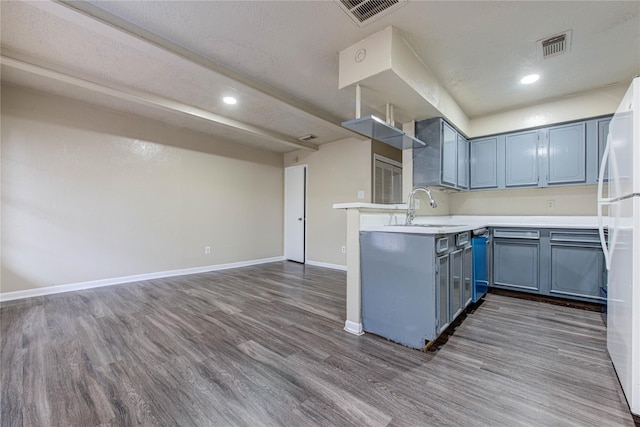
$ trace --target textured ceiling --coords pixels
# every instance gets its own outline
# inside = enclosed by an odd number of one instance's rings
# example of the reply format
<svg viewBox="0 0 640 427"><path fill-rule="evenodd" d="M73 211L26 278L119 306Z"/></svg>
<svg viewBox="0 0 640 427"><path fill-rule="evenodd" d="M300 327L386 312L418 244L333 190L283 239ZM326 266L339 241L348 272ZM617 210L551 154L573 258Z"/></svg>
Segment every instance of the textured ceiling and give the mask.
<svg viewBox="0 0 640 427"><path fill-rule="evenodd" d="M93 5L118 17L101 17L116 25L107 25L66 5L47 2L1 2L2 54L104 85L151 94L233 119L294 140L309 133L318 135L318 144L351 136L335 124L354 117L354 90L338 90L338 52L387 26L395 26L471 118L623 82L640 73L640 2L585 2L430 2L410 0L407 5L362 28L355 25L333 1L230 1L226 2L152 1L92 1ZM229 139L247 141L246 134L234 135L229 128L184 115L120 100L54 84L36 76L26 77L23 73L9 72L4 65L3 81L59 92L101 105L171 121ZM547 60L539 60L535 41L568 29L574 30L570 53ZM179 55L185 52L194 53L243 77L238 80ZM126 32L138 28L160 36L176 48L168 50ZM523 74L535 71L543 75L539 83L530 87L517 84ZM274 151L287 151L294 148L258 138L249 142ZM240 100L234 109L220 103L221 96L233 92Z"/></svg>

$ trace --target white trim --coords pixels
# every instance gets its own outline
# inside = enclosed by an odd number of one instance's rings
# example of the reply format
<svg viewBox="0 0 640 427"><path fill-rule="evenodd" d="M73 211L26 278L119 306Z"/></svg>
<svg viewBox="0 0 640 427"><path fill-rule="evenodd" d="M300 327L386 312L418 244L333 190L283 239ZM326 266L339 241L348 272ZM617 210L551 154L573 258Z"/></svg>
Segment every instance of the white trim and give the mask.
<svg viewBox="0 0 640 427"><path fill-rule="evenodd" d="M314 261L310 260L306 260L306 264L313 266L323 267L326 268L344 271L347 271L347 267L345 265L341 265L329 263Z"/></svg>
<svg viewBox="0 0 640 427"><path fill-rule="evenodd" d="M344 330L349 333L355 335L364 335L364 332L362 327L362 323L358 323L347 320L346 322L345 320L345 325Z"/></svg>
<svg viewBox="0 0 640 427"><path fill-rule="evenodd" d="M94 288L161 278L201 273L255 265L280 261L284 260L283 256L269 258L206 266L182 269L135 275L68 284L17 291L0 293L0 302L8 301L67 292Z"/></svg>

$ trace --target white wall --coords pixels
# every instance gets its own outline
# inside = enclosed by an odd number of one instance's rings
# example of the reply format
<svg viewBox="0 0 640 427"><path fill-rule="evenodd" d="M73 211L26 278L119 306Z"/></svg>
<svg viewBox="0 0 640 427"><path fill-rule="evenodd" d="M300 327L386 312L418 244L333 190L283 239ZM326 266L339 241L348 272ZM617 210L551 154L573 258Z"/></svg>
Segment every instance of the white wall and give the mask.
<svg viewBox="0 0 640 427"><path fill-rule="evenodd" d="M371 140L360 141L354 138L321 145L316 152L301 150L284 154L285 167L290 166L308 164L308 170L307 261L316 262L342 266L346 266L346 254L341 254L341 246L346 245L346 229L347 219L344 211L331 208L334 203L359 202L372 202L371 185ZM364 199L357 199L357 191L364 191Z"/></svg>
<svg viewBox="0 0 640 427"><path fill-rule="evenodd" d="M166 125L160 122L101 109L74 101L12 87L2 87L2 205L2 274L1 291L6 292L172 270L283 256L283 178L282 155L214 140L210 136ZM212 255L204 255L204 246L212 246Z"/></svg>
<svg viewBox="0 0 640 427"><path fill-rule="evenodd" d="M630 82L623 83L592 91L573 95L530 106L480 117L475 117L470 121L470 138L553 124L605 115L614 113L627 90Z"/></svg>

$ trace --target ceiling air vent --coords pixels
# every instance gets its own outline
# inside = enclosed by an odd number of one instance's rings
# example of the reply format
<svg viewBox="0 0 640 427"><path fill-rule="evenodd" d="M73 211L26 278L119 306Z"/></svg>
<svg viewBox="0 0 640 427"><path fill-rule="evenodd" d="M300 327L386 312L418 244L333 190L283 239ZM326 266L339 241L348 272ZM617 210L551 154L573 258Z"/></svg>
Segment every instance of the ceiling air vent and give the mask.
<svg viewBox="0 0 640 427"><path fill-rule="evenodd" d="M571 30L564 32L538 41L540 55L542 59L546 59L560 55L570 50L571 42Z"/></svg>
<svg viewBox="0 0 640 427"><path fill-rule="evenodd" d="M393 11L406 4L407 0L335 0L340 6L354 22L360 26L363 26Z"/></svg>

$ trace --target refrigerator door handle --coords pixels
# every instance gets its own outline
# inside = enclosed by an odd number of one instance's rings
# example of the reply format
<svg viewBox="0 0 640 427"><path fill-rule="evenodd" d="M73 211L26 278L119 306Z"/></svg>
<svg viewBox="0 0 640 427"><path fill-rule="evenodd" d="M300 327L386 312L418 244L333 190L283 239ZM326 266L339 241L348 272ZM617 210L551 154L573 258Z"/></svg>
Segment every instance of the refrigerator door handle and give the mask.
<svg viewBox="0 0 640 427"><path fill-rule="evenodd" d="M603 188L604 174L608 160L610 151L611 134L609 133L607 138L607 142L600 167L597 192L598 201L597 202L598 226L600 241L602 247L605 260L605 264L608 271L610 268L611 258L611 254L609 249L604 231L603 214L603 206L611 204L611 200L607 198L602 197Z"/></svg>

